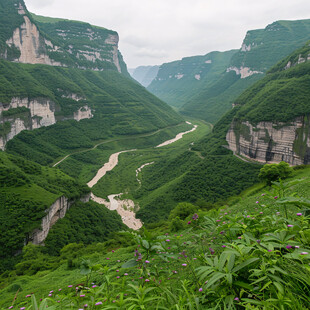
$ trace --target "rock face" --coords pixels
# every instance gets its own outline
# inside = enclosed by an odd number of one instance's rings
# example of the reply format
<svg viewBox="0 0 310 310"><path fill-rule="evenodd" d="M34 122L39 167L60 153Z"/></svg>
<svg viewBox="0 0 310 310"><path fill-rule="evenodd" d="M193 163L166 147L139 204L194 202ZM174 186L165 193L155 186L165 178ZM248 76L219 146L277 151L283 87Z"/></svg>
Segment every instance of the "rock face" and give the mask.
<svg viewBox="0 0 310 310"><path fill-rule="evenodd" d="M0 126L6 125L7 128L3 135L0 134L0 149L4 150L6 143L23 130L33 130L45 126L49 126L55 124L57 120L55 114L57 108L59 109L55 103L49 99L43 98L39 98L30 100L29 98L19 98L12 98L11 102L7 104L0 103ZM86 104L73 114L71 118L79 121L83 119L88 119L94 117L91 110ZM3 112L8 112L18 108L26 108L21 113L17 113L9 116L1 116ZM77 101L84 99L75 94L70 94L69 97Z"/></svg>
<svg viewBox="0 0 310 310"><path fill-rule="evenodd" d="M50 58L47 53L47 47L51 50L56 51L60 48L55 46L51 42L43 38L38 29L36 25L31 22L29 18L26 14L26 10L24 6L20 3L18 9L18 14L23 15L24 23L19 27L15 29L11 38L6 41L6 44L10 47L15 46L20 52L20 57L13 61L24 63L37 64L44 64L58 66L63 66L60 62L55 61Z"/></svg>
<svg viewBox="0 0 310 310"><path fill-rule="evenodd" d="M50 18L39 17L28 12L23 1L21 0L13 5L16 16L22 17L20 25L12 30L12 34L6 37L5 42L6 46L0 56L8 60L15 62L33 64L44 64L53 66L72 67L97 71L107 70L115 70L128 76L127 68L118 49L119 35L114 31L99 27L93 26L87 23L58 19L54 21ZM15 51L14 57L10 53L11 49Z"/></svg>
<svg viewBox="0 0 310 310"><path fill-rule="evenodd" d="M68 210L74 202L75 201L70 201L64 196L62 196L56 200L50 207L48 210L46 210L47 215L42 219L41 230L39 229L35 230L30 237L29 241L30 241L34 244L38 244L36 245L42 244L48 235L49 231L54 224L61 218L65 217L65 215ZM90 199L90 194L83 197L80 200L83 202L88 202Z"/></svg>
<svg viewBox="0 0 310 310"><path fill-rule="evenodd" d="M233 122L226 136L229 147L233 152L258 161L260 162L269 163L284 161L292 165L309 164L310 162L310 126L309 117L299 117L288 124L281 123L275 124L271 122L261 122L254 126L247 121L245 122Z"/></svg>
<svg viewBox="0 0 310 310"><path fill-rule="evenodd" d="M247 78L248 77L254 74L263 74L263 72L255 70L252 70L248 67L243 67L241 66L240 68L234 67L230 67L226 69L226 72L235 71L236 73L236 75L240 75L241 79Z"/></svg>

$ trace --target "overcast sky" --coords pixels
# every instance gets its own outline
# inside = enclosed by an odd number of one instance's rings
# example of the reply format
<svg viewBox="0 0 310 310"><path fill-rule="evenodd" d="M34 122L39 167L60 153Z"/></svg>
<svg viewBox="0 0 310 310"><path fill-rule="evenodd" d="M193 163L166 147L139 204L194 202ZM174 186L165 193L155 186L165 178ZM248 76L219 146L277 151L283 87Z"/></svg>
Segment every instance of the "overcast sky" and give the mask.
<svg viewBox="0 0 310 310"><path fill-rule="evenodd" d="M58 17L83 21L117 31L120 37L119 47L129 68L134 68L140 65L153 65L180 59L187 56L202 55L215 50L223 51L240 47L247 30L262 28L277 20L293 20L310 18L310 0L304 0L25 0L28 10L36 14L53 17Z"/></svg>

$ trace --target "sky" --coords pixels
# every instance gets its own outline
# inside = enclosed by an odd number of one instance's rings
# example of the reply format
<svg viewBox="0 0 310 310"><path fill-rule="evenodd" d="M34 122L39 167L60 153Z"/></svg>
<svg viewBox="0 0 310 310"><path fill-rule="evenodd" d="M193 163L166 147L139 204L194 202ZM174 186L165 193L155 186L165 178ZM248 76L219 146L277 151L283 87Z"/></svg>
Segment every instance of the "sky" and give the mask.
<svg viewBox="0 0 310 310"><path fill-rule="evenodd" d="M207 54L212 51L222 51L240 48L247 30L260 29L277 20L287 20L310 19L310 0L305 0L25 0L28 10L38 15L63 18L83 21L117 31L120 37L119 48L129 69L142 65L158 65L180 59L184 57Z"/></svg>

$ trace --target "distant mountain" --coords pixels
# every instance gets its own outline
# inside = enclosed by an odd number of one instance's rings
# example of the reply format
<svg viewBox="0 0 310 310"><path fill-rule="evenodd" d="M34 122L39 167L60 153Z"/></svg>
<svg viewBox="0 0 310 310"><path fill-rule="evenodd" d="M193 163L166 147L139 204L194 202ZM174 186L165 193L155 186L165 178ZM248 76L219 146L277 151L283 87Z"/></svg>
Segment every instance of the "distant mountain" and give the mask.
<svg viewBox="0 0 310 310"><path fill-rule="evenodd" d="M134 69L130 69L129 72L132 77L142 85L145 87L149 86L150 84L157 75L159 68L159 66L140 66Z"/></svg>
<svg viewBox="0 0 310 310"><path fill-rule="evenodd" d="M248 31L247 34L239 51L233 55L228 66L218 79L215 79L212 84L207 85L195 96L189 99L187 103L181 108L181 113L190 116L201 118L214 123L227 111L231 108L234 101L244 90L260 79L263 78L267 70L296 49L304 45L306 41L310 39L310 20L299 20L297 21L278 21L269 25L264 29Z"/></svg>
<svg viewBox="0 0 310 310"><path fill-rule="evenodd" d="M156 77L148 87L147 89L158 97L172 106L179 108L188 102L191 98L201 91L201 89L207 85L212 84L214 80L219 79L222 73L225 71L229 64L232 56L236 53L236 50L225 52L214 52L201 56L186 57L181 60L161 65Z"/></svg>

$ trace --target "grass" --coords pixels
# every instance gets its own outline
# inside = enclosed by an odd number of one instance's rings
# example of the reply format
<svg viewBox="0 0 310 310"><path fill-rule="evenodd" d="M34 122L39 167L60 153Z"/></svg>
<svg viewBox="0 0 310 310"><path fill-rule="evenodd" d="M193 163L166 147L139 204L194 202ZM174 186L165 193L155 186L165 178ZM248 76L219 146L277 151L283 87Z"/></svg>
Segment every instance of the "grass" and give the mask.
<svg viewBox="0 0 310 310"><path fill-rule="evenodd" d="M171 176L166 179L162 178L155 182L159 182L158 187L152 190L148 190L144 188L144 181L153 177L153 173L158 167L162 165L162 161L168 159L174 161L185 152L189 154L191 161L187 163L186 167L202 160L195 152L189 152L190 144L199 140L207 133L211 131L211 125L205 123L201 121L193 121L193 124L198 124L197 128L194 132L184 135L182 139L167 146L159 148L151 148L139 149L135 151L121 154L119 158L119 163L113 170L109 172L94 186L93 191L95 195L106 198L109 194L126 193L126 197L133 199L142 207L147 205L149 200L152 200L156 197L160 197L169 190L169 188L179 180L185 172L186 166L180 167L175 171L176 175ZM143 165L151 162L155 163L146 167L139 173L139 178L142 182L142 188L136 178L136 170ZM169 206L174 205L175 201L171 200ZM128 146L123 149L131 149Z"/></svg>
<svg viewBox="0 0 310 310"><path fill-rule="evenodd" d="M281 282L286 281L284 290L292 299L291 290L300 289L299 296L303 296L303 300L296 298L295 305L289 304L284 309L308 309L305 295L307 291L306 281L302 287L299 281L304 281L301 276L293 280L294 276L298 274L298 268L307 275L307 271L304 267L309 259L304 256L305 265L300 265L300 259L295 258L294 250L290 251L286 248L287 244L297 244L301 246L295 252L307 250L307 242L303 244L299 236L298 220L295 209L291 208L289 223L293 221L296 228L291 228L296 236L280 244L275 242L268 242L264 233L275 234L279 231L287 231L283 210L275 217L275 213L278 209L267 196L262 196L269 188L257 183L238 197L241 201L230 206L224 206L219 210L198 210L199 222L190 224L184 231L172 232L165 223L160 229L147 233L140 232L141 237L135 239L136 245L131 245L118 249L97 244L86 247L82 247L76 252L72 252L75 267L68 269L68 258L64 254L58 263L59 267L54 270L47 270L32 276L23 275L17 276L13 274L8 278L2 278L0 296L0 303L1 307L7 307L11 304L18 288L16 305L22 306L28 300L24 297L31 292L35 293L37 299L47 297L50 291L55 291L51 295L67 296L72 302L76 300L76 306L83 302L79 299L78 295L86 293L85 300L91 305L90 296L95 296L93 291L84 289L92 283L105 286L106 281L110 281L110 293L105 293L106 304L119 302L120 293L127 293L129 297L133 296L129 288L129 283L144 287L155 287L156 289L150 296L156 296L156 304L160 301L159 295L165 298L168 289L176 298L175 303L179 305L183 302L190 303L195 299L199 303L200 309L216 300L220 303L223 310L228 297L233 293L233 298L239 297L240 304L234 303L229 309L239 309L241 304L262 301L274 296L273 300L265 301L270 308L277 309L276 305L281 301L281 297L272 288L272 282L268 285L261 279L257 284L261 290L254 298L248 296L253 287L243 285L239 287L236 277L241 277L245 283L260 279L255 276L253 272L265 266L268 273L270 263L276 270L273 277L268 277L271 281L279 281L280 285L274 285L281 290ZM225 281L219 279L214 283L221 292L217 298L216 292L208 292L208 282L212 278L212 274L208 276L199 276L199 268L206 268L210 266L207 259L220 256L223 251L227 254L236 251L240 251L234 263L236 267L240 256L246 261L247 253L254 253L250 256L254 264L241 273L237 272L233 275L233 282L232 286L227 285ZM286 193L290 196L294 192L303 197L310 197L310 166L302 170L296 170L295 174L287 181L301 180ZM142 253L143 260L140 264L141 269L122 267L124 263L134 258L135 249ZM164 254L153 253L147 254L146 242L165 247L165 251L169 251L169 259L165 258ZM243 224L242 233L234 221L241 214L255 214L261 218L247 220L242 216ZM215 224L211 233L205 225L211 225L210 218L214 221L219 218L230 222ZM227 236L220 234L220 229L233 234L233 241L227 241ZM85 275L83 270L86 261L88 266L93 266L93 271ZM256 204L257 198L266 199L267 209L262 203ZM290 273L277 273L290 264ZM263 225L271 217L275 219L274 225ZM170 305L173 310L171 299L166 299L164 306ZM255 240L266 238L261 247ZM81 290L77 296L73 293L79 285ZM216 240L210 241L209 234L217 236ZM256 309L263 309L263 305L256 303ZM270 254L264 249L265 246L272 249ZM226 267L217 272L227 272ZM255 264L254 259L259 258L259 263ZM150 283L145 283L146 278L151 279ZM96 301L100 300L100 294L96 296ZM215 254L210 253L210 247L214 250ZM265 215L258 215L262 209ZM149 305L148 309L153 309L153 305ZM146 259L151 263L143 263ZM67 286L73 284L73 289ZM137 279L142 275L143 280ZM292 285L294 281L299 285ZM241 240L236 238L241 235ZM198 288L203 288L201 293ZM244 253L242 249L249 251ZM262 250L262 256L258 255ZM221 247L225 244L226 248Z"/></svg>

